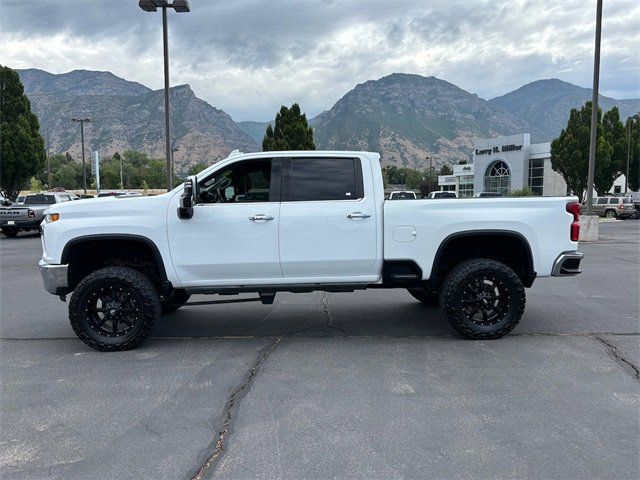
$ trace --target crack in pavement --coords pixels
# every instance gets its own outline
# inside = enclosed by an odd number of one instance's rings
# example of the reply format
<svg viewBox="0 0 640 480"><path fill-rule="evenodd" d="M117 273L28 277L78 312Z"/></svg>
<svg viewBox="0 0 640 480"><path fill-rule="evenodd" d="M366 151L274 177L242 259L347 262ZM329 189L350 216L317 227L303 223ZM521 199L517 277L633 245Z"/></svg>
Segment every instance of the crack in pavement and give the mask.
<svg viewBox="0 0 640 480"><path fill-rule="evenodd" d="M600 337L596 335L591 335L591 337L598 341L607 347L610 354L617 363L621 364L627 372L629 367L633 370L635 378L640 382L640 368L632 363L631 361L621 355L617 352L618 348L619 348Z"/></svg>
<svg viewBox="0 0 640 480"><path fill-rule="evenodd" d="M275 338L274 342L264 349L249 371L241 385L235 388L231 393L224 409L224 419L222 428L214 442L212 442L213 450L202 465L198 469L195 474L190 477L193 480L201 480L210 468L215 466L220 459L224 452L224 445L226 436L229 432L231 424L234 419L234 414L238 407L242 397L249 389L262 365L276 348L282 340L282 336Z"/></svg>

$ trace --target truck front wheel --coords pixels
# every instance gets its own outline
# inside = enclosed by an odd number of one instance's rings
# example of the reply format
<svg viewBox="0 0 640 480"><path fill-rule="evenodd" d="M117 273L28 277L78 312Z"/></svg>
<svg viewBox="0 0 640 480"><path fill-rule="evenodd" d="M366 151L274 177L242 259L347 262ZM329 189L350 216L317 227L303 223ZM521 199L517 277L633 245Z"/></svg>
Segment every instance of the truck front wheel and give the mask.
<svg viewBox="0 0 640 480"><path fill-rule="evenodd" d="M95 349L105 351L114 351L131 349L147 337L161 314L160 298L151 280L139 271L125 267L107 267L91 273L80 282L74 292L69 305L70 322L75 333L83 342Z"/></svg>
<svg viewBox="0 0 640 480"><path fill-rule="evenodd" d="M441 301L445 315L455 329L466 337L476 339L490 339L502 337L511 331L518 323L523 315L525 304L525 296L524 287L520 279L512 269L503 263L489 259L474 259L462 263L453 268L446 278L441 291Z"/></svg>

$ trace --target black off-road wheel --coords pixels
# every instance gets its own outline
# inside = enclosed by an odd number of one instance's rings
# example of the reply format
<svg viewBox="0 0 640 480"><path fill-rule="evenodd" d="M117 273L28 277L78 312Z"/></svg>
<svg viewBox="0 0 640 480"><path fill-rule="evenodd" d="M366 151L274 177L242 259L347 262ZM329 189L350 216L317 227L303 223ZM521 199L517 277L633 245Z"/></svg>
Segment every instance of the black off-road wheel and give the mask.
<svg viewBox="0 0 640 480"><path fill-rule="evenodd" d="M430 306L439 306L439 296L437 292L433 292L424 288L411 288L407 289L408 293L413 296L416 300L420 301L422 304Z"/></svg>
<svg viewBox="0 0 640 480"><path fill-rule="evenodd" d="M19 229L14 227L2 227L2 232L5 236L9 238L13 238L17 236L19 232Z"/></svg>
<svg viewBox="0 0 640 480"><path fill-rule="evenodd" d="M474 339L490 339L499 338L509 333L519 322L523 314L526 302L524 287L518 275L507 265L491 259L474 259L459 264L449 273L444 282L440 297L445 315L455 329L466 337Z"/></svg>
<svg viewBox="0 0 640 480"><path fill-rule="evenodd" d="M161 314L161 307L159 295L150 279L138 271L125 267L106 267L90 274L79 283L74 292L69 305L70 322L75 333L85 343L96 350L107 351L127 350L136 346L148 336Z"/></svg>
<svg viewBox="0 0 640 480"><path fill-rule="evenodd" d="M172 313L176 311L188 301L191 295L184 290L180 289L176 289L171 297L161 302L161 311L163 315Z"/></svg>

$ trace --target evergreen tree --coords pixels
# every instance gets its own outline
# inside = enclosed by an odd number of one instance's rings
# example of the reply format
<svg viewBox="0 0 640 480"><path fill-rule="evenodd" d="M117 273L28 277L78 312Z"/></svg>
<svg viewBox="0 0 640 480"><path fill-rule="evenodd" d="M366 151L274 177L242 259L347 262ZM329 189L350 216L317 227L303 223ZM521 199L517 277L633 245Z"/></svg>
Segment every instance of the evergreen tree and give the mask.
<svg viewBox="0 0 640 480"><path fill-rule="evenodd" d="M627 138L624 125L620 119L618 107L614 107L604 114L602 121L602 132L607 142L611 148L611 154L610 161L602 165L596 164L596 172L594 178L594 183L597 191L601 194L608 192L612 187L615 180L619 175L625 171L626 165Z"/></svg>
<svg viewBox="0 0 640 480"><path fill-rule="evenodd" d="M30 102L24 92L23 86L16 71L0 65L0 187L4 188L10 198L14 199L28 180L33 176L38 175L44 166L45 156L44 140L39 132L39 123L36 115L31 112Z"/></svg>
<svg viewBox="0 0 640 480"><path fill-rule="evenodd" d="M582 201L584 192L587 188L588 166L590 138L591 109L591 102L586 102L584 106L579 110L575 108L571 110L567 127L561 131L560 136L551 142L551 161L553 170L562 175L570 191ZM602 116L600 110L598 113L596 155L596 164L594 182L595 186L605 186L607 182L605 178L610 169L611 157L613 149L603 134Z"/></svg>
<svg viewBox="0 0 640 480"><path fill-rule="evenodd" d="M453 174L453 170L451 166L447 164L443 164L440 170L439 175L451 175Z"/></svg>
<svg viewBox="0 0 640 480"><path fill-rule="evenodd" d="M308 126L306 115L301 113L299 105L295 103L289 108L282 106L275 119L275 127L268 125L263 141L263 151L292 150L315 150L315 145L313 141L313 133L312 128Z"/></svg>
<svg viewBox="0 0 640 480"><path fill-rule="evenodd" d="M626 125L627 130L625 135L630 135L630 140L627 136L627 144L630 148L629 155L629 169L628 188L633 191L640 191L640 112L632 117L628 118ZM623 169L626 173L626 155L625 158L625 168Z"/></svg>

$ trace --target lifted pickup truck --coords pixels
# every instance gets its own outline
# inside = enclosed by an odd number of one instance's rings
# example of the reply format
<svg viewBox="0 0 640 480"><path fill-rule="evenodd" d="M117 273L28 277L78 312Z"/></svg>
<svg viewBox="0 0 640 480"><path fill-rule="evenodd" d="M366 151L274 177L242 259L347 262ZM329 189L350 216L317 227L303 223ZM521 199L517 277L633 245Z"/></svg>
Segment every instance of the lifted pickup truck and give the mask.
<svg viewBox="0 0 640 480"><path fill-rule="evenodd" d="M39 193L26 195L23 202L18 204L0 207L0 225L3 234L7 237L16 237L20 231L39 230L44 216L44 211L48 209L51 205L78 199L77 195L66 193Z"/></svg>
<svg viewBox="0 0 640 480"><path fill-rule="evenodd" d="M345 292L370 288L406 288L420 303L441 305L449 321L464 336L482 339L498 338L510 332L520 320L525 306L525 287L530 287L536 277L578 275L582 254L577 251L579 206L576 198L528 198L385 201L378 154L365 152L290 151L247 154L235 153L200 173L172 191L156 197L92 199L51 206L45 218L40 267L46 290L63 298L73 291L69 307L71 325L82 341L99 350L124 350L135 346L147 336L163 312L172 312L187 302L191 293L224 295L255 291L264 303L271 303L277 292Z"/></svg>

